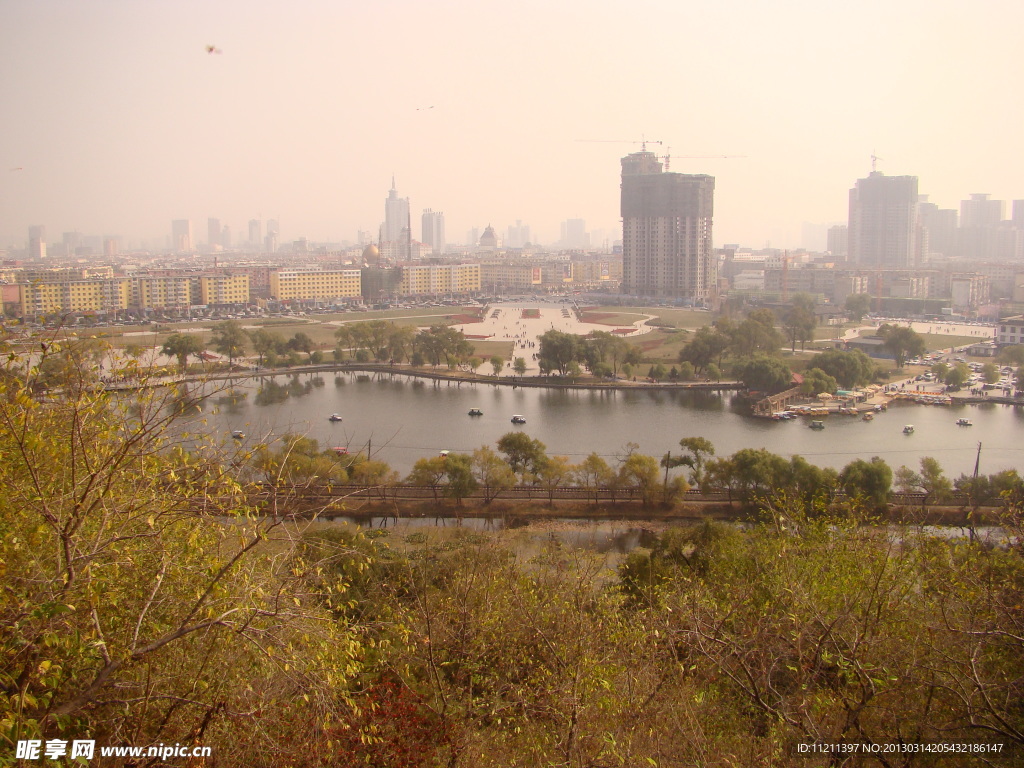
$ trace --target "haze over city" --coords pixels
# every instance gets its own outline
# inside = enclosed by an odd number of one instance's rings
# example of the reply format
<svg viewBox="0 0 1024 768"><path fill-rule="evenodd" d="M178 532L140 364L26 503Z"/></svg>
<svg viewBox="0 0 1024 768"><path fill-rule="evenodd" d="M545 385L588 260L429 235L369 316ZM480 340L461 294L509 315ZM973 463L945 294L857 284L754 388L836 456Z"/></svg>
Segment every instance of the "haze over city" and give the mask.
<svg viewBox="0 0 1024 768"><path fill-rule="evenodd" d="M1024 106L1012 90L1024 57L1017 39L1024 20L1024 4L1013 2L956 3L678 2L367 3L311 1L289 6L227 1L142 3L117 0L85 3L9 0L0 6L0 99L6 118L0 128L0 244L23 247L29 225L121 236L126 242L167 238L170 220L217 217L240 234L249 218L280 219L282 239L355 240L357 231L377 232L393 174L400 194L410 198L414 222L425 207L445 211L451 243L471 228L525 222L540 242L555 241L565 218L584 218L591 230L619 231L619 157L639 149L642 138L658 154L672 153L671 170L715 176L714 242L801 247L803 225L846 222L849 189L870 170L873 152L885 174L919 176L921 192L946 209L981 191L1003 200L1024 198L1024 156L1018 149Z"/></svg>

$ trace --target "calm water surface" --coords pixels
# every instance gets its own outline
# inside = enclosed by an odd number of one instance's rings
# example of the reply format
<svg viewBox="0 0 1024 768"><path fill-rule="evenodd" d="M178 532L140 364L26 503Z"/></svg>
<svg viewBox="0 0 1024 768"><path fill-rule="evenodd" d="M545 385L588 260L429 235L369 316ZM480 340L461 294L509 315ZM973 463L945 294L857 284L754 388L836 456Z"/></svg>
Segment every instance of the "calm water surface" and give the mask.
<svg viewBox="0 0 1024 768"><path fill-rule="evenodd" d="M764 448L783 455L800 454L817 465L841 468L854 459L880 456L895 468L905 464L916 469L921 456L934 456L950 476L973 472L978 441L982 442L981 472L991 473L1005 469L1024 469L1024 409L992 404L948 407L896 404L870 422L848 416L827 416L825 430L810 430L805 420L775 422L752 418L733 405L731 393L664 391L615 391L555 390L436 382L389 375L342 372L336 373L284 375L237 381L234 388L239 397L216 397L206 403L202 414L208 429L226 436L235 429L245 432L247 442L271 440L291 431L316 439L323 448L342 446L354 451L367 449L405 475L418 458L434 456L441 450L467 452L494 443L508 431L521 430L542 441L551 455L565 455L576 463L593 451L612 461L630 441L639 445L639 451L656 456L680 452L679 439L699 435L710 440L720 456L745 448ZM528 422L518 427L509 422L513 414L522 414ZM955 426L958 417L971 418L974 427ZM901 428L908 423L916 425L914 435L904 435ZM481 408L484 416L468 417L470 408ZM344 419L333 424L327 418L336 412Z"/></svg>

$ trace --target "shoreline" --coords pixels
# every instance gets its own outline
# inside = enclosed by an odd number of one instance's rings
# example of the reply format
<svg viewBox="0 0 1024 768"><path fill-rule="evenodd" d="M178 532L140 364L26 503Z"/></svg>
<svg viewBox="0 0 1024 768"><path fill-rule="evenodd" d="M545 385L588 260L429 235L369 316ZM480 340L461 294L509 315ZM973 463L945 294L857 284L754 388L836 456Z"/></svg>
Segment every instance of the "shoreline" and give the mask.
<svg viewBox="0 0 1024 768"><path fill-rule="evenodd" d="M668 508L661 505L644 506L637 500L604 501L596 503L579 499L556 499L554 503L538 498L504 498L500 496L489 503L470 497L461 505L444 495L436 502L428 498L401 498L402 486L386 489L371 488L338 497L293 496L280 500L289 505L291 516L328 521L346 520L366 525L379 517L393 522L434 520L455 521L471 520L496 521L513 526L558 521L578 524L615 522L627 524L648 523L697 523L708 521L743 523L765 522L764 514L735 500L687 498ZM866 526L921 525L955 528L999 527L1005 507L985 505L972 510L969 505L952 504L948 501L924 505L902 498L889 502L886 510L865 518L861 524ZM386 501L378 496L382 492L390 494ZM395 490L397 497L389 496Z"/></svg>
<svg viewBox="0 0 1024 768"><path fill-rule="evenodd" d="M574 382L553 380L549 377L514 377L464 373L462 375L403 368L386 364L354 363L332 363L326 364L297 366L284 369L250 369L202 374L191 373L149 384L107 384L107 389L113 391L123 391L140 388L171 385L185 382L250 378L311 373L351 372L380 373L461 384L488 384L500 386L561 389L624 390L638 389L661 390L711 390L740 391L744 389L742 383L734 381L711 382L707 381L671 382L625 381L578 381Z"/></svg>

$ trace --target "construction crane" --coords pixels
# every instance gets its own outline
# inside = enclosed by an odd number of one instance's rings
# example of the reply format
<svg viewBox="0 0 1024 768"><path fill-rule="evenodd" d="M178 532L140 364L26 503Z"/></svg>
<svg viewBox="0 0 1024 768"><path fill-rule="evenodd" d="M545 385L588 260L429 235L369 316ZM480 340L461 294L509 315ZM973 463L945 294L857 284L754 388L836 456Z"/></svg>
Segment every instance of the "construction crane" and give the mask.
<svg viewBox="0 0 1024 768"><path fill-rule="evenodd" d="M676 155L677 159L731 159L746 158L746 155L712 155L690 156L680 156ZM669 172L671 159L671 147L666 147L666 155L658 157L664 161L664 170Z"/></svg>
<svg viewBox="0 0 1024 768"><path fill-rule="evenodd" d="M603 140L581 139L577 139L576 142L593 143L602 143L635 144L642 144L642 151L647 151L647 144L657 144L662 146L663 142L659 140L646 140L646 137L639 141L633 140Z"/></svg>
<svg viewBox="0 0 1024 768"><path fill-rule="evenodd" d="M643 139L639 141L633 140L607 140L577 139L576 142L595 143L642 144L642 151L647 152L647 144L654 144L663 145L663 142L659 140L649 140ZM677 159L729 159L746 158L746 155L704 155L682 156L676 155ZM670 170L671 156L671 147L666 147L666 154L657 156L659 160L663 160L665 172Z"/></svg>

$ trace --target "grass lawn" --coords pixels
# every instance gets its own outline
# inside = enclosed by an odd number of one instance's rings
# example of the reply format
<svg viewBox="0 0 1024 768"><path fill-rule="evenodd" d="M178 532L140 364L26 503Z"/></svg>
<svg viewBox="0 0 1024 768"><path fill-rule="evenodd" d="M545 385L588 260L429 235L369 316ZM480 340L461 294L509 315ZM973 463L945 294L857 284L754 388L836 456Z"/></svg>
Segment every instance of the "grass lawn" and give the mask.
<svg viewBox="0 0 1024 768"><path fill-rule="evenodd" d="M482 358L487 361L494 356L499 356L506 360L510 358L513 352L514 344L512 341L492 341L470 340L475 355Z"/></svg>
<svg viewBox="0 0 1024 768"><path fill-rule="evenodd" d="M298 317L268 318L244 318L236 321L248 330L258 327L283 336L287 339L299 332L305 332L321 348L334 348L334 333L338 326L326 323L354 323L385 318L399 325L411 325L417 327L428 327L432 325L449 325L464 321L464 315L474 311L475 307L427 307L421 308L370 311L363 313L347 313L324 314L309 318ZM197 320L192 322L166 323L110 328L76 329L80 337L91 336L104 339L114 347L121 348L129 345L152 346L161 346L168 336L191 329L207 329L196 334L205 344L209 344L213 329L221 320Z"/></svg>
<svg viewBox="0 0 1024 768"><path fill-rule="evenodd" d="M925 334L919 334L924 339L928 350L930 351L973 344L979 341L975 337L923 333Z"/></svg>
<svg viewBox="0 0 1024 768"><path fill-rule="evenodd" d="M637 321L645 319L648 315L637 313L627 313L616 311L604 312L599 308L595 310L588 310L583 313L583 322L606 325L613 327L628 327L633 325Z"/></svg>
<svg viewBox="0 0 1024 768"><path fill-rule="evenodd" d="M688 332L676 330L656 330L640 336L625 338L628 343L639 348L647 359L673 365L678 361L679 352L693 334Z"/></svg>
<svg viewBox="0 0 1024 768"><path fill-rule="evenodd" d="M654 317L650 324L662 326L693 330L710 324L715 317L711 312L679 308L649 307L637 307L596 306L587 308L586 313L605 314L607 318L592 321L603 324L618 325L630 325L637 320L649 316Z"/></svg>

